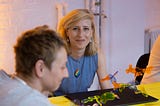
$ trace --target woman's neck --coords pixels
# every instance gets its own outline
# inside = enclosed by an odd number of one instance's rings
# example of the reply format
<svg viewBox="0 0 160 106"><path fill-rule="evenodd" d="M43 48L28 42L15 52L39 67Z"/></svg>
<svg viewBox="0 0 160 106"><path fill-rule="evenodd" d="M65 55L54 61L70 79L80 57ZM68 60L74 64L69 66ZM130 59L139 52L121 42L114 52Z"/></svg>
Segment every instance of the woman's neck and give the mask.
<svg viewBox="0 0 160 106"><path fill-rule="evenodd" d="M71 49L71 54L70 54L74 59L78 59L82 57L83 55L84 57L85 49L78 49L80 50Z"/></svg>

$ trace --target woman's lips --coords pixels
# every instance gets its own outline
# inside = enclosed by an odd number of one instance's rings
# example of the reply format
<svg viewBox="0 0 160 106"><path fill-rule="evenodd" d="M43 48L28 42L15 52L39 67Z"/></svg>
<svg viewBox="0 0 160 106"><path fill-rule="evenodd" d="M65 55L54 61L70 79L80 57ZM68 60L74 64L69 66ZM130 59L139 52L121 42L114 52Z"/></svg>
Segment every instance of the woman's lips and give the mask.
<svg viewBox="0 0 160 106"><path fill-rule="evenodd" d="M80 39L78 40L75 41L81 42L86 40L83 39Z"/></svg>
<svg viewBox="0 0 160 106"><path fill-rule="evenodd" d="M85 40L76 40L76 42L81 43L85 42Z"/></svg>

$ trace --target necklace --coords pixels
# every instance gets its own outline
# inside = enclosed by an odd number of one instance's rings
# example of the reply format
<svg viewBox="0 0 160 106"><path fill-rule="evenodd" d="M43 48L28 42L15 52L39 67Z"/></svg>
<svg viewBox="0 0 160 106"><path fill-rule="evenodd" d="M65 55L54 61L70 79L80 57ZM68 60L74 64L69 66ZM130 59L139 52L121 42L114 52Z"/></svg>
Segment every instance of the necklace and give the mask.
<svg viewBox="0 0 160 106"><path fill-rule="evenodd" d="M77 64L77 68L74 72L74 75L77 79L81 74L80 73L82 72L79 72L83 69L84 61L84 57L80 58L79 60L75 60L76 64Z"/></svg>
<svg viewBox="0 0 160 106"><path fill-rule="evenodd" d="M77 79L80 75L80 73L79 69L76 69L74 73L74 75Z"/></svg>

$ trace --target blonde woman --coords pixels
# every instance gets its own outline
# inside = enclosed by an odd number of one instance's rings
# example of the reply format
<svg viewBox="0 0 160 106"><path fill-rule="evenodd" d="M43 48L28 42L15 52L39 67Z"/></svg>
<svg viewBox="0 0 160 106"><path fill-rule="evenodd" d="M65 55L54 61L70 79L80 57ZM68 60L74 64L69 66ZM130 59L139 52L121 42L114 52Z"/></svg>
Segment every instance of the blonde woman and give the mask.
<svg viewBox="0 0 160 106"><path fill-rule="evenodd" d="M60 22L59 25L58 32L67 43L68 49L68 59L67 66L69 73L69 77L64 79L60 87L55 93L55 95L64 95L70 93L81 92L88 91L93 81L95 74L97 73L101 89L111 88L109 86L109 81L106 81L102 82L99 80L103 78L107 75L105 58L104 57L98 46L98 43L96 37L96 30L94 20L94 16L91 12L86 9L77 9L72 11L65 16L63 18Z"/></svg>

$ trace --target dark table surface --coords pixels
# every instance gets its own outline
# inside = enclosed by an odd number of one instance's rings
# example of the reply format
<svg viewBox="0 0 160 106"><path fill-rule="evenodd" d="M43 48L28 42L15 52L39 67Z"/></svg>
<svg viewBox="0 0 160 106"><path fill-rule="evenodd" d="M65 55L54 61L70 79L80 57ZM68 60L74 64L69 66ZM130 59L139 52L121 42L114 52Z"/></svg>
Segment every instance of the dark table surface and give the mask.
<svg viewBox="0 0 160 106"><path fill-rule="evenodd" d="M122 89L122 92L117 91L115 92L120 98L121 99L116 99L107 101L105 105L104 103L103 106L124 106L136 104L150 102L156 101L159 100L149 95L147 96L149 97L144 96L142 93L135 94L135 91L134 90L127 87L127 89L126 87L123 91ZM86 103L86 104L80 102L83 100L89 97L92 97L96 95L102 95L103 93L113 91L113 89L107 89L105 90L100 90L85 92L74 93L66 95L65 97L69 99L79 105L84 106L92 105L97 102L95 100L91 102Z"/></svg>

